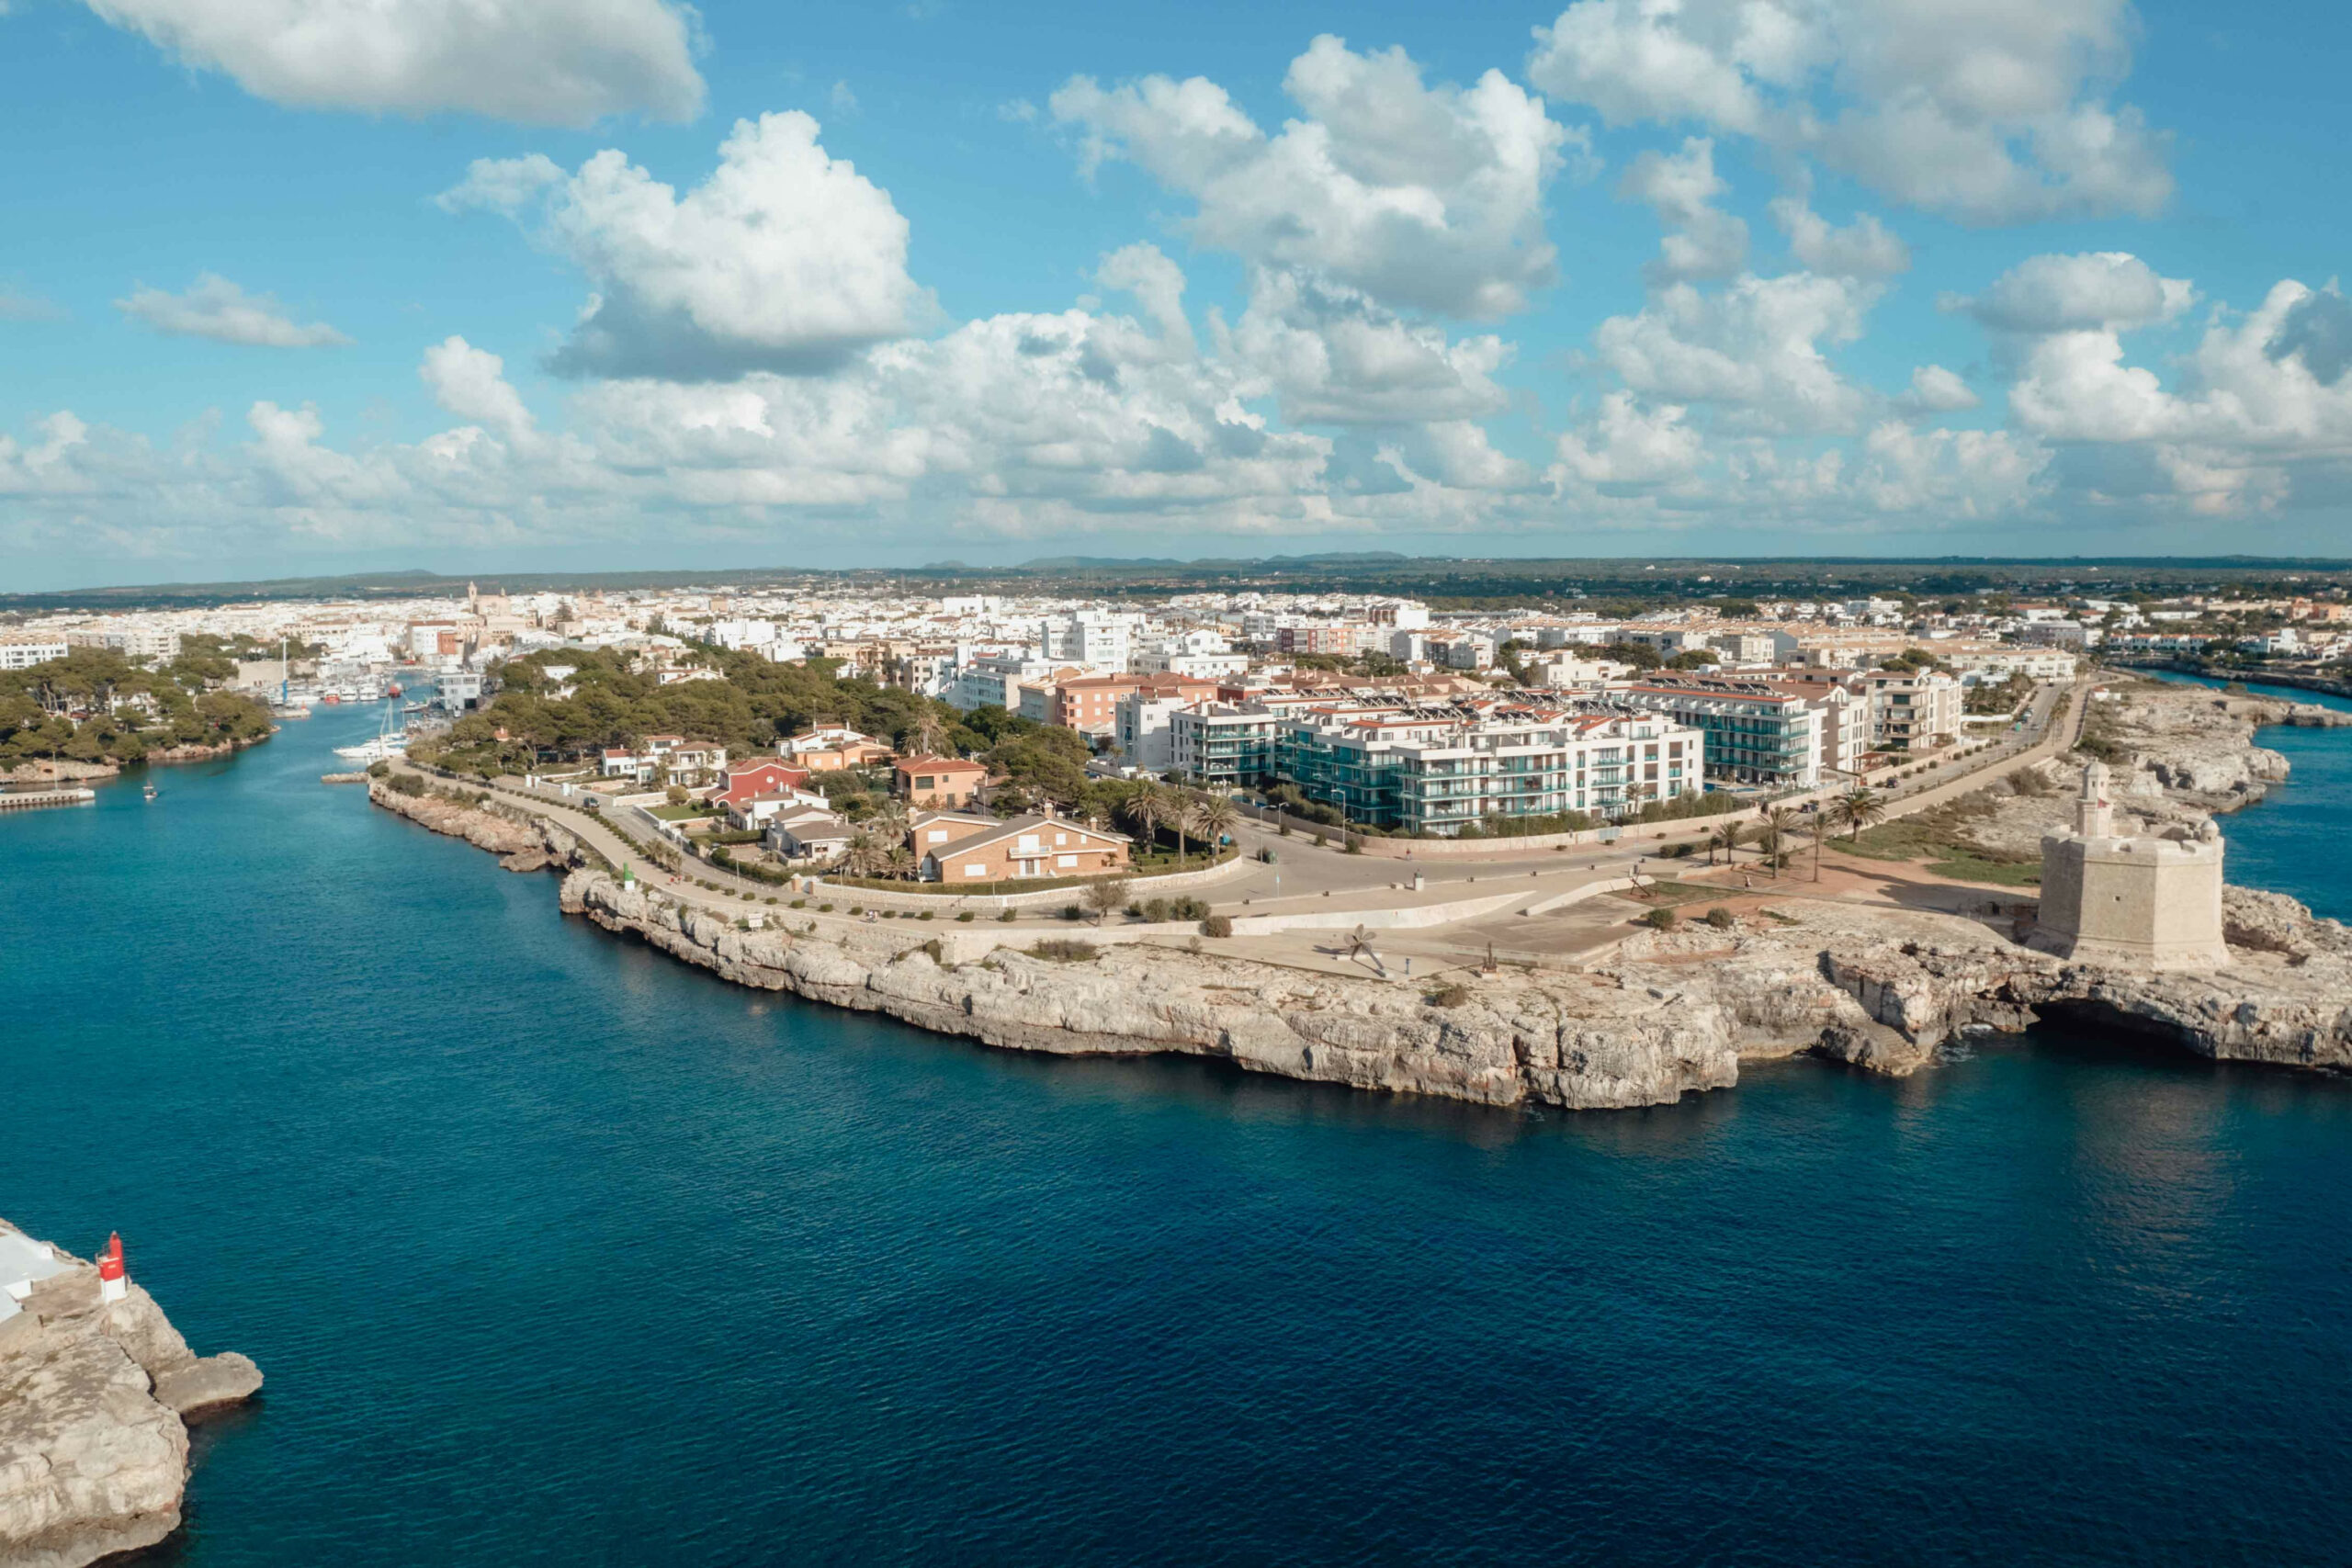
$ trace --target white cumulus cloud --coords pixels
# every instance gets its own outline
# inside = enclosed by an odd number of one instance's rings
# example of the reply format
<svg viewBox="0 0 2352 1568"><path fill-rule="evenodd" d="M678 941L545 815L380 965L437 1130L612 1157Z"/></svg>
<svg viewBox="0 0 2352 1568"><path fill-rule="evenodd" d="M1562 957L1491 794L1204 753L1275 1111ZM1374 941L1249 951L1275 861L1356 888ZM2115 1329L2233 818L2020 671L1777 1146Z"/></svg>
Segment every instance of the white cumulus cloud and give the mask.
<svg viewBox="0 0 2352 1568"><path fill-rule="evenodd" d="M534 420L515 389L504 378L502 357L472 346L461 336L453 335L426 350L419 373L439 406L458 417L471 421L509 440L527 439L534 432Z"/></svg>
<svg viewBox="0 0 2352 1568"><path fill-rule="evenodd" d="M822 148L817 120L797 110L737 122L709 178L682 196L615 149L597 153L569 176L545 156L476 161L462 182L438 198L446 209L483 207L507 211L581 267L597 292L551 367L573 376L650 376L685 380L724 378L758 369L799 373L831 370L861 348L910 333L929 306L905 267L909 226L887 193Z"/></svg>
<svg viewBox="0 0 2352 1568"><path fill-rule="evenodd" d="M1536 31L1529 80L1549 95L1593 106L1610 124L1689 123L1760 138L1787 152L1809 153L1898 200L1973 223L2007 223L2071 213L2154 213L2172 193L2164 137L2111 96L2128 69L2133 13L2125 0L1579 0Z"/></svg>
<svg viewBox="0 0 2352 1568"><path fill-rule="evenodd" d="M1922 413L1960 412L1980 406L1981 399L1961 376L1939 365L1930 364L1915 368L1908 389L1896 400L1905 412Z"/></svg>
<svg viewBox="0 0 2352 1568"><path fill-rule="evenodd" d="M1736 274L1745 264L1748 242L1747 223L1712 205L1730 188L1714 172L1711 140L1692 137L1672 156L1649 150L1635 156L1621 186L1621 195L1650 205L1665 231L1659 255L1648 270L1653 281L1724 278Z"/></svg>
<svg viewBox="0 0 2352 1568"><path fill-rule="evenodd" d="M1420 67L1399 49L1360 54L1326 34L1292 62L1283 87L1303 113L1269 136L1212 81L1153 76L1107 89L1083 75L1068 81L1049 100L1054 118L1082 132L1085 172L1114 157L1130 160L1198 206L1187 227L1194 242L1269 265L1313 269L1395 307L1487 320L1518 310L1556 277L1556 251L1543 231L1543 193L1587 139L1549 118L1542 102L1492 70L1468 88L1425 84Z"/></svg>
<svg viewBox="0 0 2352 1568"><path fill-rule="evenodd" d="M1775 222L1788 237L1792 255L1804 269L1826 275L1866 278L1892 276L1908 270L1912 261L1907 244L1885 228L1874 215L1861 213L1850 225L1836 226L1814 211L1804 197L1783 196L1771 202L1769 209Z"/></svg>
<svg viewBox="0 0 2352 1568"><path fill-rule="evenodd" d="M223 72L256 96L292 107L415 115L458 110L528 123L582 127L608 115L632 110L672 122L692 119L703 107L704 85L693 63L695 11L671 0L85 0L95 13L119 28L137 31L189 65Z"/></svg>
<svg viewBox="0 0 2352 1568"><path fill-rule="evenodd" d="M1510 345L1491 333L1453 341L1436 326L1408 321L1363 292L1340 283L1285 269L1259 269L1253 276L1248 306L1231 330L1219 335L1221 351L1266 379L1288 421L1306 423L1393 423L1465 420L1491 416L1507 406L1508 395L1493 378L1511 357Z"/></svg>
<svg viewBox="0 0 2352 1568"><path fill-rule="evenodd" d="M181 295L141 286L115 304L127 315L162 333L246 345L293 348L347 345L352 340L325 322L297 323L270 295L248 296L235 282L207 272Z"/></svg>
<svg viewBox="0 0 2352 1568"><path fill-rule="evenodd" d="M1857 280L1797 273L1770 277L1745 276L1712 293L1682 282L1658 291L1637 315L1608 317L1595 332L1595 355L1635 391L1673 403L1714 405L1742 428L1786 433L1830 433L1852 429L1867 412L1870 396L1846 380L1830 362L1824 347L1857 340L1879 288Z"/></svg>
<svg viewBox="0 0 2352 1568"><path fill-rule="evenodd" d="M614 113L637 110L663 120L689 120L702 109L705 85L693 65L693 9L668 0L85 0L95 13L119 28L137 31L192 66L222 71L256 96L291 107L418 115L459 110L522 122L580 127Z"/></svg>
<svg viewBox="0 0 2352 1568"><path fill-rule="evenodd" d="M2195 301L2195 291L2189 280L2161 277L2141 259L2125 252L2035 255L2015 265L1978 297L1945 299L1946 308L1962 310L1989 328L2007 333L2034 333L2139 327L2177 318Z"/></svg>
<svg viewBox="0 0 2352 1568"><path fill-rule="evenodd" d="M1597 486L1639 486L1690 477L1702 468L1706 455L1703 435L1688 422L1688 409L1672 403L1645 408L1630 393L1620 389L1605 395L1593 420L1558 438L1557 452L1561 473Z"/></svg>

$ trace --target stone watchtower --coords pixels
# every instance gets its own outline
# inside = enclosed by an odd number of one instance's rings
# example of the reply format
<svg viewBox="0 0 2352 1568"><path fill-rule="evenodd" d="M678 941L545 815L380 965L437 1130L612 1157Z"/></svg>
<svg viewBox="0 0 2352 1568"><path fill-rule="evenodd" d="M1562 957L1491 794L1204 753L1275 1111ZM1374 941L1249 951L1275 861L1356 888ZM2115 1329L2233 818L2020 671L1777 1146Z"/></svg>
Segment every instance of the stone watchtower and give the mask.
<svg viewBox="0 0 2352 1568"><path fill-rule="evenodd" d="M2086 766L2073 831L2054 830L2043 836L2041 911L2030 944L2063 956L2132 969L2208 969L2228 962L2222 919L2222 846L2218 830L2209 819L2192 838L2116 834L2108 768L2096 759Z"/></svg>

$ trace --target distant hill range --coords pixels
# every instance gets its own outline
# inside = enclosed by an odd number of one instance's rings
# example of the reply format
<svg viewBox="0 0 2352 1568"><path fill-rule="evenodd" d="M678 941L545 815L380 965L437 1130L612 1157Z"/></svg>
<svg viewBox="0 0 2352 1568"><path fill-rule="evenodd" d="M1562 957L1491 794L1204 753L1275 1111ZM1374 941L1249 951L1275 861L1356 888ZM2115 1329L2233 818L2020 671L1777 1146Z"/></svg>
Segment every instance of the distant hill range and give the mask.
<svg viewBox="0 0 2352 1568"><path fill-rule="evenodd" d="M1670 600L1904 591L1928 597L1986 591L2044 591L2060 586L2160 589L2195 582L2258 580L2304 591L2352 578L2352 560L2264 557L1905 558L1856 557L1507 558L1410 556L1390 551L1333 552L1253 558L1041 557L1012 567L973 566L949 559L910 569L755 569L598 572L445 573L423 570L234 581L108 586L0 595L0 615L206 606L256 600L379 600L458 595L472 580L486 592L576 593L696 587L741 592L798 586L813 592L847 587L968 592L994 585L1012 592L1046 592L1061 584L1096 595L1158 595L1194 589L1385 592L1461 604L1579 596Z"/></svg>

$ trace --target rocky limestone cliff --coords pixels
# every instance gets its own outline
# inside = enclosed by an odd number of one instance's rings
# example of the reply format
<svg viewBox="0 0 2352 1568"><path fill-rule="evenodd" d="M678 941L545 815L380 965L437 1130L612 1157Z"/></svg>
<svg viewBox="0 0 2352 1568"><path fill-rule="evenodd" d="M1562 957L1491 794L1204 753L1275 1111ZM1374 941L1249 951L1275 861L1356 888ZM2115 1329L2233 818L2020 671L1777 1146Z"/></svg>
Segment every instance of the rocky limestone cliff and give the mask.
<svg viewBox="0 0 2352 1568"><path fill-rule="evenodd" d="M2120 686L2094 710L2087 732L2109 745L2117 791L2123 797L2156 797L2208 812L2234 810L2261 798L2270 785L2286 779L2290 764L2279 752L2253 744L2257 727L2289 721L2297 705L2279 700L2226 694L2201 687L2137 681Z"/></svg>
<svg viewBox="0 0 2352 1568"><path fill-rule="evenodd" d="M2020 1030L2049 1012L2072 1013L2132 1027L2211 1057L2352 1069L2352 933L2287 898L2231 889L2233 966L2215 975L2141 976L2063 961L2019 945L2013 916L1990 919L1794 897L1732 932L1700 927L1632 935L1610 963L1589 974L1511 969L1469 980L1462 994L1251 961L1249 938L1219 941L1204 952L1163 944L1104 944L1093 958L1073 964L1032 954L995 932L921 931L786 915L787 929L744 930L727 917L582 867L564 878L560 907L741 984L872 1012L1005 1048L1093 1054L1185 1053L1301 1079L1498 1103L1611 1109L1658 1103L1736 1082L1741 1062L1810 1053L1892 1077L1919 1071L1966 1030ZM579 863L576 844L560 828L442 796L406 796L375 786L377 803L525 864Z"/></svg>
<svg viewBox="0 0 2352 1568"><path fill-rule="evenodd" d="M1654 1104L1736 1081L1739 1061L1809 1051L1894 1076L1916 1071L1964 1030L2018 1030L2053 1011L2132 1026L2211 1058L2352 1069L2352 936L2295 906L2272 909L2291 949L2245 949L2217 974L2149 976L2060 960L2021 946L2006 932L1962 917L1807 901L1785 904L1771 925L1732 932L1643 933L1591 976L1510 970L1476 979L1453 1007L1396 981L1318 975L1250 961L1244 939L1203 954L1160 945L1108 947L1077 964L1001 948L975 962L954 962L948 944L893 930L754 931L584 870L566 878L563 906L745 986L783 990L1011 1048L1068 1052L1182 1052L1301 1078L1508 1104L1530 1101L1585 1109Z"/></svg>
<svg viewBox="0 0 2352 1568"><path fill-rule="evenodd" d="M529 872L567 865L574 859L577 847L572 836L551 823L492 804L488 806L436 789L414 796L393 789L380 780L370 783L368 795L372 804L407 818L436 832L458 837L502 857L502 864L510 871Z"/></svg>
<svg viewBox="0 0 2352 1568"><path fill-rule="evenodd" d="M924 941L897 929L834 926L811 931L741 931L723 919L585 870L565 879L562 906L746 986L786 991L1010 1048L1073 1053L1182 1052L1297 1078L1504 1104L1536 1102L1580 1109L1668 1103L1686 1092L1735 1084L1741 1060L1816 1049L1889 1070L1908 1070L1924 1058L1824 973L1816 953L1800 944L1750 936L1703 953L1653 952L1588 976L1511 969L1469 980L1459 995L1374 977L1329 976L1250 960L1247 938L1203 953L1162 945L1104 946L1093 959L1071 964L1001 947L972 962L955 962L951 939Z"/></svg>
<svg viewBox="0 0 2352 1568"><path fill-rule="evenodd" d="M1476 982L1458 1006L1441 1006L1412 986L1325 976L1249 960L1241 939L1212 954L1159 946L1106 946L1091 961L1061 962L1003 947L972 962L942 962L946 946L894 929L831 924L818 934L739 930L724 919L590 871L574 871L563 884L563 907L748 987L786 991L1008 1048L1082 1054L1182 1053L1226 1059L1246 1068L1305 1079L1507 1104L1532 1100L1579 1108L1668 1103L1685 1091L1735 1083L1746 1021L1732 1013L1605 976L1508 974ZM1814 1002L1859 1024L1866 1021L1822 986Z"/></svg>
<svg viewBox="0 0 2352 1568"><path fill-rule="evenodd" d="M35 1283L20 1313L0 1323L0 1568L71 1568L160 1542L178 1528L189 1452L186 1418L243 1400L260 1389L263 1376L249 1359L233 1352L197 1358L146 1291L133 1282L124 1301L100 1306L96 1268L77 1259L59 1273Z"/></svg>

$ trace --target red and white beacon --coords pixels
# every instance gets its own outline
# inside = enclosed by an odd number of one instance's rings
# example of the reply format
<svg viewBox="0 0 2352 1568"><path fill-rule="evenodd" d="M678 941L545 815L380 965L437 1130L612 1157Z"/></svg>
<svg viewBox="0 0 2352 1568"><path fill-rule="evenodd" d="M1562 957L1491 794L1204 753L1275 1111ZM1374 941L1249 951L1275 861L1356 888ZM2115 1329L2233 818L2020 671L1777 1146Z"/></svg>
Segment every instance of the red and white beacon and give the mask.
<svg viewBox="0 0 2352 1568"><path fill-rule="evenodd" d="M105 1305L122 1301L127 1297L128 1280L121 1238L119 1232L111 1234L107 1249L97 1259L100 1304Z"/></svg>

